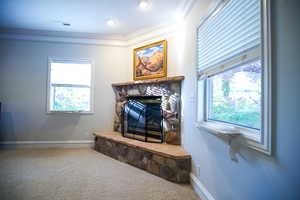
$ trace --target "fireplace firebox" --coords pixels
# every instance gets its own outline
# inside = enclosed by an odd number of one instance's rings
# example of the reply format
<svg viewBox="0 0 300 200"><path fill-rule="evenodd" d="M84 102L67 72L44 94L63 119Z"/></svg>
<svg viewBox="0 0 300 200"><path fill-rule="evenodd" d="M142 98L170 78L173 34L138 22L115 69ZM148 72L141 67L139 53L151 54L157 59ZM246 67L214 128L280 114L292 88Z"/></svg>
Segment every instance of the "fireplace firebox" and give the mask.
<svg viewBox="0 0 300 200"><path fill-rule="evenodd" d="M162 100L161 96L128 96L123 108L122 121L122 133L124 137L130 138L146 142L150 142L163 143L163 116L161 104Z"/></svg>

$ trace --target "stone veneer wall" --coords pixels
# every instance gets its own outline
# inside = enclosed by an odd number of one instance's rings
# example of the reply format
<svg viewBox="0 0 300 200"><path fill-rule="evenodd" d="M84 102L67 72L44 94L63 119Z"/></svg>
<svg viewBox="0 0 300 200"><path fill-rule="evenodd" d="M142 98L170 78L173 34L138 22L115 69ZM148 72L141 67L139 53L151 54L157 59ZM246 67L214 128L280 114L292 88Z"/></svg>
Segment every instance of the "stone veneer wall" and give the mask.
<svg viewBox="0 0 300 200"><path fill-rule="evenodd" d="M151 81L130 82L127 84L113 84L114 91L116 96L115 112L114 123L114 131L121 132L121 116L124 103L126 103L126 97L135 95L156 96L162 96L163 121L164 127L163 125L164 138L166 143L181 145L180 127L181 107L181 82L183 79L183 77L174 77L176 78L158 79Z"/></svg>
<svg viewBox="0 0 300 200"><path fill-rule="evenodd" d="M95 150L113 158L118 160L132 165L139 168L147 171L153 174L173 182L182 183L189 183L190 179L189 176L191 168L191 158L172 158L160 155L144 150L132 147L128 145L116 142L100 136L96 136L95 141Z"/></svg>

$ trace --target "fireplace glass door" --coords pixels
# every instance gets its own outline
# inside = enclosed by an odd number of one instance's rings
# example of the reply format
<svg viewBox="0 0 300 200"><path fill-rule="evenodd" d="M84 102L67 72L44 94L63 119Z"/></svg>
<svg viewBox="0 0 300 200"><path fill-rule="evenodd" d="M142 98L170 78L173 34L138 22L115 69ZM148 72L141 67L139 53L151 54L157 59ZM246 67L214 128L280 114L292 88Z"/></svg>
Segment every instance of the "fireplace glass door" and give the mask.
<svg viewBox="0 0 300 200"><path fill-rule="evenodd" d="M162 115L161 102L161 96L127 96L127 102L124 106L123 113L122 132L124 137L132 138L135 139L147 142L158 142L162 143L163 141Z"/></svg>

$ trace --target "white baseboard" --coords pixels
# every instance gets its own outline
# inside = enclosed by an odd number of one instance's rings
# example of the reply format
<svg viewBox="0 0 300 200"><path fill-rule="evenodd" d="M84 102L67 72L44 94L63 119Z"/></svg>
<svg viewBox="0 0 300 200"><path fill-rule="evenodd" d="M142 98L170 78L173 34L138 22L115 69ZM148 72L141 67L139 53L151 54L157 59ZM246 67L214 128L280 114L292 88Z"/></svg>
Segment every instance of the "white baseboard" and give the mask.
<svg viewBox="0 0 300 200"><path fill-rule="evenodd" d="M202 200L216 200L213 197L201 182L193 173L190 173L191 184L195 191L201 199Z"/></svg>
<svg viewBox="0 0 300 200"><path fill-rule="evenodd" d="M10 149L29 148L74 148L93 147L94 145L94 141L92 140L74 140L70 141L6 141L0 142L0 148L3 149Z"/></svg>

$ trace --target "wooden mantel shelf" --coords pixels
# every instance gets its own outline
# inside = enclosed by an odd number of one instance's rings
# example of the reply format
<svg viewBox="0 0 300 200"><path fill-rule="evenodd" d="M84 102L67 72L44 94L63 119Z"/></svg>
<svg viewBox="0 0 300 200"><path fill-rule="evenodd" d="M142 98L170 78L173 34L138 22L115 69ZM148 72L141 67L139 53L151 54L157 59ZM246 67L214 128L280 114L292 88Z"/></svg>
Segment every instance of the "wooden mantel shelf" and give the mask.
<svg viewBox="0 0 300 200"><path fill-rule="evenodd" d="M184 80L184 76L172 76L170 77L161 78L153 79L144 80L134 81L125 82L117 83L113 83L112 85L113 87L124 86L136 85L143 84L151 84L156 83L171 82L180 81Z"/></svg>

